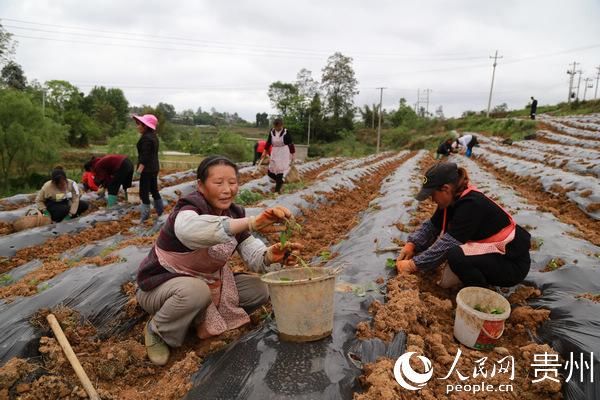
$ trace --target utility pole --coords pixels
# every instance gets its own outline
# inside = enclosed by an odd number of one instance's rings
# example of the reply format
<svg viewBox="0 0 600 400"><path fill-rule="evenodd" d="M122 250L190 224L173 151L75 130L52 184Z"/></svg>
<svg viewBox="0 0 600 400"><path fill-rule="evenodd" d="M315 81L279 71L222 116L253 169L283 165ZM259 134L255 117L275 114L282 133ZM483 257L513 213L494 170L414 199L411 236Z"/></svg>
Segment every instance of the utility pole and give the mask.
<svg viewBox="0 0 600 400"><path fill-rule="evenodd" d="M590 88L594 86L588 83L593 81L593 78L588 77L584 79L584 91L583 100L584 102L586 98L587 88Z"/></svg>
<svg viewBox="0 0 600 400"><path fill-rule="evenodd" d="M415 112L418 116L419 115L420 103L420 89L418 89L417 94L417 101L415 105Z"/></svg>
<svg viewBox="0 0 600 400"><path fill-rule="evenodd" d="M379 114L378 128L377 135L377 142L376 153L379 153L380 149L380 140L381 132L382 112L382 100L383 90L387 88L383 87L379 87L380 93Z"/></svg>
<svg viewBox="0 0 600 400"><path fill-rule="evenodd" d="M429 105L429 94L433 91L430 89L425 89L426 97L426 117L428 117L429 113L428 109Z"/></svg>
<svg viewBox="0 0 600 400"><path fill-rule="evenodd" d="M498 51L496 50L494 57L489 57L494 59L493 67L493 71L491 84L488 102L488 104L486 116L489 117L493 89L495 74L495 69L497 65L497 59L499 58L503 58L503 56L498 57Z"/></svg>
<svg viewBox="0 0 600 400"><path fill-rule="evenodd" d="M307 148L310 144L310 132L311 118L311 114L309 111L308 120L308 128Z"/></svg>
<svg viewBox="0 0 600 400"><path fill-rule="evenodd" d="M576 73L576 66L580 63L574 62L573 63L573 69L571 70L567 70L567 74L570 75L569 84L568 103L570 103L571 99L572 92L573 88L573 82L574 76Z"/></svg>
<svg viewBox="0 0 600 400"><path fill-rule="evenodd" d="M576 100L579 100L579 92L581 80L582 71L581 69L576 72L579 74L579 75L577 87Z"/></svg>
<svg viewBox="0 0 600 400"><path fill-rule="evenodd" d="M597 66L596 69L598 70L596 80L595 92L594 99L598 98L597 97L598 90L598 86L600 78L600 66Z"/></svg>
<svg viewBox="0 0 600 400"><path fill-rule="evenodd" d="M376 107L375 103L373 103L372 114L372 129L375 129L375 111Z"/></svg>

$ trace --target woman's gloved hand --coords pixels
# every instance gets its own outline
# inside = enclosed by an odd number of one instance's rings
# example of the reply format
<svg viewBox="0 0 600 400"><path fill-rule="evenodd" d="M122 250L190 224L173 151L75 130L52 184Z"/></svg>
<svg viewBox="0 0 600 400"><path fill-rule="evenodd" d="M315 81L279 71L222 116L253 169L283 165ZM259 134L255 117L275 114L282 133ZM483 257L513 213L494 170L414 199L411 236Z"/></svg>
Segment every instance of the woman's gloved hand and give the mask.
<svg viewBox="0 0 600 400"><path fill-rule="evenodd" d="M293 218L291 211L285 207L281 206L277 206L270 208L268 208L262 212L256 217L249 217L248 227L251 232L269 233L282 232L287 228L283 225L273 225L284 223L288 220Z"/></svg>
<svg viewBox="0 0 600 400"><path fill-rule="evenodd" d="M414 273L418 271L416 265L413 260L401 260L397 259L396 264L397 272L399 273L403 272Z"/></svg>
<svg viewBox="0 0 600 400"><path fill-rule="evenodd" d="M283 247L279 242L267 248L265 255L265 264L270 265L268 264L278 263L284 265L293 265L297 263L297 259L299 252L303 247L301 244L292 242L287 242Z"/></svg>
<svg viewBox="0 0 600 400"><path fill-rule="evenodd" d="M413 258L415 254L415 246L412 242L407 242L402 248L398 256L397 260L409 260Z"/></svg>

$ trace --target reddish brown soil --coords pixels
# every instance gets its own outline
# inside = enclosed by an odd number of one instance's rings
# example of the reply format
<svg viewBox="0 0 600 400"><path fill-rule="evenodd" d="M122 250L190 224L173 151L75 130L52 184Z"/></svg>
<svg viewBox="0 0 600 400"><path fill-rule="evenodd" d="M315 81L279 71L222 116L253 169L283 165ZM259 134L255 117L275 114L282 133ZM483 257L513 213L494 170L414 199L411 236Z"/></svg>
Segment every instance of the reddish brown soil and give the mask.
<svg viewBox="0 0 600 400"><path fill-rule="evenodd" d="M116 262L120 259L117 255L105 257L94 257L84 258L77 262L71 263L61 261L57 259L50 259L44 262L40 267L24 276L24 277L14 283L0 288L0 299L4 299L8 302L12 301L12 298L16 296L31 296L36 294L42 289L38 289L38 285L48 280L70 268L81 265L92 264L102 266Z"/></svg>
<svg viewBox="0 0 600 400"><path fill-rule="evenodd" d="M383 180L400 165L415 154L412 153L397 161L386 163L366 179L355 182L358 186L353 190L339 190L326 194L327 201L313 209L305 209L297 221L302 227L302 232L290 240L301 243L304 247L300 255L303 259L308 260L315 256L319 256L323 251L327 251L332 245L342 240L344 236L358 221L358 214L367 208L369 203L379 194L379 189ZM232 261L232 271L237 272L246 271L246 267L237 255ZM275 234L269 237L270 242L274 243L279 240ZM333 253L329 259L335 256Z"/></svg>
<svg viewBox="0 0 600 400"><path fill-rule="evenodd" d="M0 236L5 235L12 233L13 233L13 227L11 223L0 222Z"/></svg>
<svg viewBox="0 0 600 400"><path fill-rule="evenodd" d="M600 303L600 294L587 293L583 293L583 294L578 295L575 297L589 300L595 303Z"/></svg>
<svg viewBox="0 0 600 400"><path fill-rule="evenodd" d="M592 219L567 198L564 193L554 194L545 192L539 178L531 177L525 177L519 176L503 168L498 168L481 157L476 159L476 162L486 170L494 175L497 180L512 187L521 196L528 200L529 203L536 205L538 210L552 213L560 221L573 226L577 231L573 235L583 238L596 245L600 245L600 221Z"/></svg>
<svg viewBox="0 0 600 400"><path fill-rule="evenodd" d="M91 227L85 229L77 234L67 234L48 240L42 244L30 247L24 248L18 251L16 255L8 260L0 263L0 273L8 271L15 267L37 258L43 260L47 260L68 250L91 242L109 237L120 233L129 236L128 229L134 225L132 219L139 213L134 211L125 215L120 221L100 222Z"/></svg>
<svg viewBox="0 0 600 400"><path fill-rule="evenodd" d="M540 272L550 272L559 269L565 265L566 263L563 259L559 258L552 258L547 264Z"/></svg>

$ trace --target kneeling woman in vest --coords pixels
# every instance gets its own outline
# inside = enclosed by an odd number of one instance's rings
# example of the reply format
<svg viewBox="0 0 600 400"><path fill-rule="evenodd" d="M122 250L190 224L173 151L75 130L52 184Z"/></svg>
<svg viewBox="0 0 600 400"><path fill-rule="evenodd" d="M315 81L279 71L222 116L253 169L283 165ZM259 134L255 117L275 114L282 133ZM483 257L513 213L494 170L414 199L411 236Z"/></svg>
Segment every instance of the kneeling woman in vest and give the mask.
<svg viewBox="0 0 600 400"><path fill-rule="evenodd" d="M427 171L421 191L416 196L417 200L422 201L430 197L438 206L433 216L410 235L397 260L397 271L417 272L433 270L446 260L451 270L465 286L513 286L523 281L529 272L530 264L530 234L516 223L505 210L470 184L466 169L457 167L456 163L439 163Z"/></svg>
<svg viewBox="0 0 600 400"><path fill-rule="evenodd" d="M290 211L283 207L269 208L256 217L245 217L245 209L233 203L238 190L238 170L236 165L225 157L212 156L203 160L197 170L198 190L179 200L162 229L155 244L138 269L137 278L139 289L136 297L141 307L152 315L145 328L145 342L149 359L158 366L166 364L169 357L169 347L181 346L190 327L194 328L198 337L207 338L241 326L250 321L247 312L268 301L269 295L267 287L257 275L233 274L227 263L236 250L249 268L257 272L263 272L266 265L274 263L282 263L289 258L289 252L297 253L299 246L293 243L286 244L286 249L281 250L279 243L267 248L262 241L249 234L253 231L264 233L280 231L286 228L282 225L275 225L291 217Z"/></svg>

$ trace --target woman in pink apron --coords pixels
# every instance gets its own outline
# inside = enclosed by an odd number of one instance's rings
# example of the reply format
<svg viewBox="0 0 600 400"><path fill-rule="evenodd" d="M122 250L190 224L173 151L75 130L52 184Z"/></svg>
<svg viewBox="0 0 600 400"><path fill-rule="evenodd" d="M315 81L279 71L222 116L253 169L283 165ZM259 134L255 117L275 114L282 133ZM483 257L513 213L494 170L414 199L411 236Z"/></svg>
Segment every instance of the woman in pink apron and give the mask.
<svg viewBox="0 0 600 400"><path fill-rule="evenodd" d="M279 224L292 217L290 211L280 206L267 209L256 217L246 217L244 208L233 203L238 190L238 170L236 164L221 156L213 156L203 159L197 170L198 190L178 201L161 230L157 241L138 269L137 278L138 290L136 294L139 305L152 316L144 330L146 348L150 360L157 365L167 364L171 347L181 346L190 327L199 338L207 338L241 326L249 322L248 312L269 300L268 287L261 282L258 275L240 274L234 275L228 266L228 261L236 250L249 268L256 272L264 272L265 267L273 263L283 264L295 257L289 257L290 253L296 253L299 246L293 243L287 244L283 250L278 243L270 247L250 234L255 231L263 233L280 231L286 228Z"/></svg>
<svg viewBox="0 0 600 400"><path fill-rule="evenodd" d="M295 148L291 136L287 130L283 126L283 121L278 117L274 122L274 128L270 131L265 150L262 155L263 159L270 151L270 160L268 170L268 176L276 181L275 192L280 193L284 180L290 169L291 164L294 160L295 156Z"/></svg>
<svg viewBox="0 0 600 400"><path fill-rule="evenodd" d="M427 171L423 180L423 187L416 197L420 202L430 197L438 206L433 216L410 235L397 260L397 271L417 272L434 270L446 260L452 271L465 286L513 286L523 281L529 272L530 264L530 234L515 222L509 213L469 183L468 174L464 168L458 168L455 163L439 163Z"/></svg>

